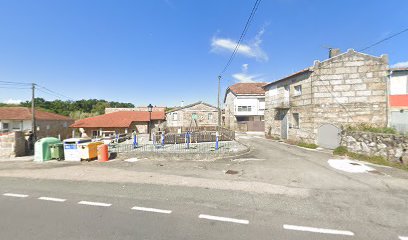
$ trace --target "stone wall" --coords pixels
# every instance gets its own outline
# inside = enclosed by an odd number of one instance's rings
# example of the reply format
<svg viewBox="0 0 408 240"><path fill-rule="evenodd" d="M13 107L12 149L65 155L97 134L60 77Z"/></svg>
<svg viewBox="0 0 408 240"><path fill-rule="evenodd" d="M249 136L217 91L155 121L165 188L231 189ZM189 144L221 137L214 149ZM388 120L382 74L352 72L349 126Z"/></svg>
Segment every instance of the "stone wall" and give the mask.
<svg viewBox="0 0 408 240"><path fill-rule="evenodd" d="M365 132L355 132L343 131L341 141L341 145L347 147L348 150L352 152L368 155L381 156L391 161L402 162L408 165L408 136L397 135L391 134L385 134Z"/></svg>
<svg viewBox="0 0 408 240"><path fill-rule="evenodd" d="M24 156L26 153L26 141L24 135L21 131L16 131L18 132L13 132L2 134L0 136L0 157L4 157L8 158L13 157Z"/></svg>
<svg viewBox="0 0 408 240"><path fill-rule="evenodd" d="M195 123L192 119L192 114L194 113L198 116L196 121L198 126L218 126L218 113L217 108L208 105L206 104L200 103L190 107L182 108L181 109L169 112L166 115L166 126L169 127L185 127L183 128L195 127ZM173 114L177 114L177 120L173 120ZM211 115L212 117L208 116Z"/></svg>
<svg viewBox="0 0 408 240"><path fill-rule="evenodd" d="M36 122L37 128L40 131L37 131L37 139L38 139L46 137L57 137L55 138L61 137L61 139L65 139L70 137L72 132L69 127L70 125L74 123L74 120L37 120Z"/></svg>
<svg viewBox="0 0 408 240"><path fill-rule="evenodd" d="M388 59L385 55L377 57L357 52L349 49L347 52L328 59L322 62L316 61L313 66L296 74L289 76L269 85L266 93L265 130L266 135L281 137L281 124L284 116L287 116L289 124L288 139L299 140L318 144L318 130L321 125L330 124L338 127L355 125L363 123L369 123L375 126L382 127L387 126L387 111L388 107L387 100ZM299 129L294 126L294 113L299 113ZM296 85L302 85L302 94L297 96L294 95ZM289 86L289 101L285 101L284 86Z"/></svg>
<svg viewBox="0 0 408 240"><path fill-rule="evenodd" d="M340 127L343 125L357 125L361 123L369 123L381 127L387 127L387 91L388 59L386 55L379 57L372 56L360 53L353 50L348 50L347 52L322 62L315 62L312 75L313 83L313 111L312 113L315 117L315 130L321 125L326 123L330 123Z"/></svg>
<svg viewBox="0 0 408 240"><path fill-rule="evenodd" d="M235 112L234 107L234 100L236 97L229 89L225 99L224 108L225 111L224 116L225 117L224 122L225 127L226 127L229 129L234 130L238 128L237 124L237 120L234 113Z"/></svg>

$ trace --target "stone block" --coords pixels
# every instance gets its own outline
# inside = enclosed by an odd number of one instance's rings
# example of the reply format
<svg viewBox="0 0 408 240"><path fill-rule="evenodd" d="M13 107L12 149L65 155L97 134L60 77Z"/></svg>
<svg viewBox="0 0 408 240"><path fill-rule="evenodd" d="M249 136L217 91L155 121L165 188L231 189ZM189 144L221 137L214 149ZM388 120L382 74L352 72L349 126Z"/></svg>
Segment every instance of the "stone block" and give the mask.
<svg viewBox="0 0 408 240"><path fill-rule="evenodd" d="M335 85L334 87L333 85L333 90L336 91L347 91L351 89L351 85Z"/></svg>
<svg viewBox="0 0 408 240"><path fill-rule="evenodd" d="M345 84L358 84L363 83L363 80L359 79L360 78L356 78L354 79L347 79L345 80Z"/></svg>
<svg viewBox="0 0 408 240"><path fill-rule="evenodd" d="M355 90L367 90L367 84L356 84L355 86L354 84L352 88Z"/></svg>

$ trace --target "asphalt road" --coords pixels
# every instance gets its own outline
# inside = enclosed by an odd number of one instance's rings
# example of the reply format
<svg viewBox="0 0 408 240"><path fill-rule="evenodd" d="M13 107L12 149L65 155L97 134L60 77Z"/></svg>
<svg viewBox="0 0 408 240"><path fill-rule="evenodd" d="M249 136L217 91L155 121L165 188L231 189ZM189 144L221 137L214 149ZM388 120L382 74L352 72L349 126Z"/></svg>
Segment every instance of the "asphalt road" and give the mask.
<svg viewBox="0 0 408 240"><path fill-rule="evenodd" d="M405 173L379 168L388 174L351 174L332 169L326 164L329 155L296 148L256 138L245 140L254 147L254 151L236 161L228 163L230 168L241 169L246 173L239 177L231 178L231 182L252 181L254 190L261 183L272 183L296 189L309 191L307 195L262 193L256 191L206 187L140 183L99 182L0 177L0 239L307 239L404 239L408 234L408 193L405 186L398 186L407 182ZM206 181L205 177L216 176L215 170L201 177L201 181ZM121 167L117 164L103 167ZM186 165L177 165L180 171ZM228 164L223 161L213 164ZM172 169L163 169L164 174ZM254 159L266 159L261 162Z"/></svg>

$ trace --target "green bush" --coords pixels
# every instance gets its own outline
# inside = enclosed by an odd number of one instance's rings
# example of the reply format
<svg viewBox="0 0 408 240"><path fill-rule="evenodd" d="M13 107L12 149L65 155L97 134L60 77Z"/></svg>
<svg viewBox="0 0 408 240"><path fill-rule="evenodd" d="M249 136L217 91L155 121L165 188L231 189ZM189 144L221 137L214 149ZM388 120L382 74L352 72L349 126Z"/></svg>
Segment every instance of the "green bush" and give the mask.
<svg viewBox="0 0 408 240"><path fill-rule="evenodd" d="M337 147L335 150L334 148L333 154L336 155L344 156L347 155L348 151L346 147L342 146Z"/></svg>
<svg viewBox="0 0 408 240"><path fill-rule="evenodd" d="M355 126L348 126L346 129L350 131L358 131L367 132L378 133L393 134L397 134L397 133L396 129L388 127L379 127L366 123L362 123Z"/></svg>
<svg viewBox="0 0 408 240"><path fill-rule="evenodd" d="M313 143L300 142L296 144L298 145L297 146L303 147L306 148L315 149L319 146Z"/></svg>

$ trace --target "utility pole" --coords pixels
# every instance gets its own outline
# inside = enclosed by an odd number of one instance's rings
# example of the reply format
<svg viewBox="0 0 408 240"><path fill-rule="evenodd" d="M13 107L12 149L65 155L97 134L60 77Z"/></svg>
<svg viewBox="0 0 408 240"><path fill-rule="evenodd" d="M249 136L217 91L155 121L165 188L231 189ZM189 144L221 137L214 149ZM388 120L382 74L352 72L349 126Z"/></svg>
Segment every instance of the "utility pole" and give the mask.
<svg viewBox="0 0 408 240"><path fill-rule="evenodd" d="M31 98L32 103L31 107L32 113L32 127L33 141L35 142L37 138L36 133L36 128L35 111L35 102L34 104L35 98L35 83L32 83L32 100Z"/></svg>
<svg viewBox="0 0 408 240"><path fill-rule="evenodd" d="M218 128L222 127L221 126L221 115L220 100L220 89L221 91L220 87L221 75L219 75L218 78Z"/></svg>

